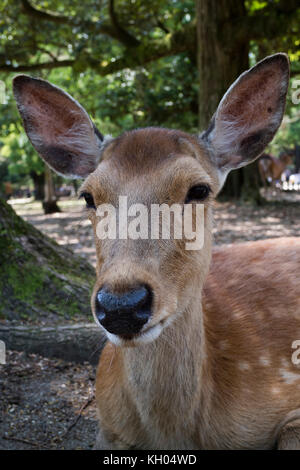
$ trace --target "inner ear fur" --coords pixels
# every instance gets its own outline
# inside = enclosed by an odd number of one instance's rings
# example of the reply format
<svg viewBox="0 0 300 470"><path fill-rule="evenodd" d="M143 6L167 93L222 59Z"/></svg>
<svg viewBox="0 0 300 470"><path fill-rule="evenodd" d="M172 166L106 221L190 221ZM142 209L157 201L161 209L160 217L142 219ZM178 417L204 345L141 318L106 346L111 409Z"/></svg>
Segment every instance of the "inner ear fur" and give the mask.
<svg viewBox="0 0 300 470"><path fill-rule="evenodd" d="M41 156L56 172L69 177L85 177L95 169L100 155L100 146L103 139L102 135L95 127L84 108L66 92L46 81L29 77L25 75L19 75L13 79L13 90L19 111L22 118L25 130L31 142Z"/></svg>
<svg viewBox="0 0 300 470"><path fill-rule="evenodd" d="M249 70L243 73L231 86L222 99L207 131L202 135L202 139L208 143L211 149L215 163L220 171L226 171L246 165L259 156L275 134L282 120L284 112L289 80L289 63L286 54L278 53L263 60Z"/></svg>

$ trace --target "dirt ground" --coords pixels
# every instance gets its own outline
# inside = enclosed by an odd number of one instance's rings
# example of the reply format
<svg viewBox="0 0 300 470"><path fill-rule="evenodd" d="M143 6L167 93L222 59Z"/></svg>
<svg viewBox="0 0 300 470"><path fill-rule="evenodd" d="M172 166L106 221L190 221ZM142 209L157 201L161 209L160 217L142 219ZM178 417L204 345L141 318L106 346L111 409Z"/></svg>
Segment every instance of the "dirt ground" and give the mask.
<svg viewBox="0 0 300 470"><path fill-rule="evenodd" d="M28 355L7 351L6 365L0 366L0 449L92 449L97 425L93 392L95 369L89 364L74 364L59 360L44 358L37 355ZM300 236L300 209L299 196L295 195L291 202L270 204L255 208L249 206L230 203L216 203L214 233L215 244L239 243L244 241L283 236ZM89 259L95 266L95 256L92 232L89 222L85 217L82 202L65 200L60 203L63 212L47 216L43 215L40 203L24 202L13 204L18 213L42 231L55 239L61 244L66 244L72 247L74 251Z"/></svg>
<svg viewBox="0 0 300 470"><path fill-rule="evenodd" d="M93 397L95 370L90 364L86 363L81 365L41 357L37 355L26 355L21 352L12 352L8 351L6 359L6 365L0 365L0 449L91 449L94 444L97 426L95 405Z"/></svg>

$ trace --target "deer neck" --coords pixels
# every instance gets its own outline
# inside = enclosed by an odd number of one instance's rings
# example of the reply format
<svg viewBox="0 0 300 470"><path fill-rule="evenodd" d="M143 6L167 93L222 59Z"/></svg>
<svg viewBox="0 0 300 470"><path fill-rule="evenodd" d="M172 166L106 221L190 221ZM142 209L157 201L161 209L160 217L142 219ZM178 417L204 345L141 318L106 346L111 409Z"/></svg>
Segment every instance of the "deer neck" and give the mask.
<svg viewBox="0 0 300 470"><path fill-rule="evenodd" d="M184 312L175 319L172 324L168 326L154 342L133 348L122 348L123 362L132 397L134 397L139 414L149 427L149 419L160 421L159 425L162 429L166 425L169 433L173 423L175 429L179 424L178 420L182 420L183 415L191 425L191 419L195 418L195 412L202 394L203 376L206 369L205 338L201 301L201 293L192 297L192 299ZM179 415L177 409L181 410Z"/></svg>

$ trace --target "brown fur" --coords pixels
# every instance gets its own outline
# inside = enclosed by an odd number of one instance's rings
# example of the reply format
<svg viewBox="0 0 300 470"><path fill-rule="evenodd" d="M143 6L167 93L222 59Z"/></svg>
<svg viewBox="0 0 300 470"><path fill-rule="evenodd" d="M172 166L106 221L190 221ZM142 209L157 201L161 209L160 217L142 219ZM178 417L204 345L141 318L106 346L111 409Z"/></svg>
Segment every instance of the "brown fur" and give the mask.
<svg viewBox="0 0 300 470"><path fill-rule="evenodd" d="M297 290L300 268L300 243L298 239L281 239L247 243L215 250L210 271L203 292L203 311L201 307L201 292L210 262L210 238L212 200L205 201L206 234L204 250L192 256L170 241L140 241L140 247L128 240L122 249L120 241L97 244L99 263L95 294L104 281L117 290L138 279L153 286L156 297L152 322L160 321L162 309L171 317L176 307L182 314L153 343L124 348L108 343L100 360L97 377L96 393L103 436L100 447L127 448L271 448L276 445L281 425L287 415L300 407L300 371L291 361L293 341L300 338L300 300ZM106 149L102 170L91 175L82 187L95 195L101 194L127 194L133 200L146 203L151 199L146 188L151 188L152 200L155 193L158 202L184 195L193 178L199 178L210 183L214 194L218 186L214 170L203 148L192 138L181 133L159 129L145 129L124 135ZM96 222L95 216L91 214L92 223ZM190 158L192 148L195 162ZM175 181L178 173L180 184Z"/></svg>

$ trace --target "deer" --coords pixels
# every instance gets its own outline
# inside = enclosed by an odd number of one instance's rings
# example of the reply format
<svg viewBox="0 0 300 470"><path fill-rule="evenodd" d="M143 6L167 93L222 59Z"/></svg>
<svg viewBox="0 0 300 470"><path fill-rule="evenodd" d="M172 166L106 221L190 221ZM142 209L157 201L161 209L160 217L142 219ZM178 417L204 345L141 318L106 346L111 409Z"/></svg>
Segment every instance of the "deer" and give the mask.
<svg viewBox="0 0 300 470"><path fill-rule="evenodd" d="M263 240L213 248L212 234L214 201L230 171L248 164L258 158L277 131L284 113L289 80L289 63L286 54L278 53L264 59L238 77L221 100L208 128L197 134L157 127L133 129L114 138L100 133L83 107L63 90L41 79L20 75L14 78L13 91L25 130L35 149L53 170L69 178L80 178L84 180L80 189L94 233L97 258L96 280L91 299L93 317L107 338L97 369L95 392L99 426L95 449L300 449L300 368L292 359L295 345L300 338L300 298L299 294L300 246L298 237ZM204 207L204 237L202 249L186 251L183 239L101 239L97 237L98 209L103 203L117 206L119 195L126 195L131 203L142 203L148 207L154 203L180 203L183 213L188 205Z"/></svg>
<svg viewBox="0 0 300 470"><path fill-rule="evenodd" d="M265 153L259 158L258 162L258 166L261 179L264 186L266 188L268 182L272 184L276 183L276 181L280 180L281 175L285 172L287 166L292 165L293 161L293 152L286 150L280 153L279 157L277 158L270 154Z"/></svg>

